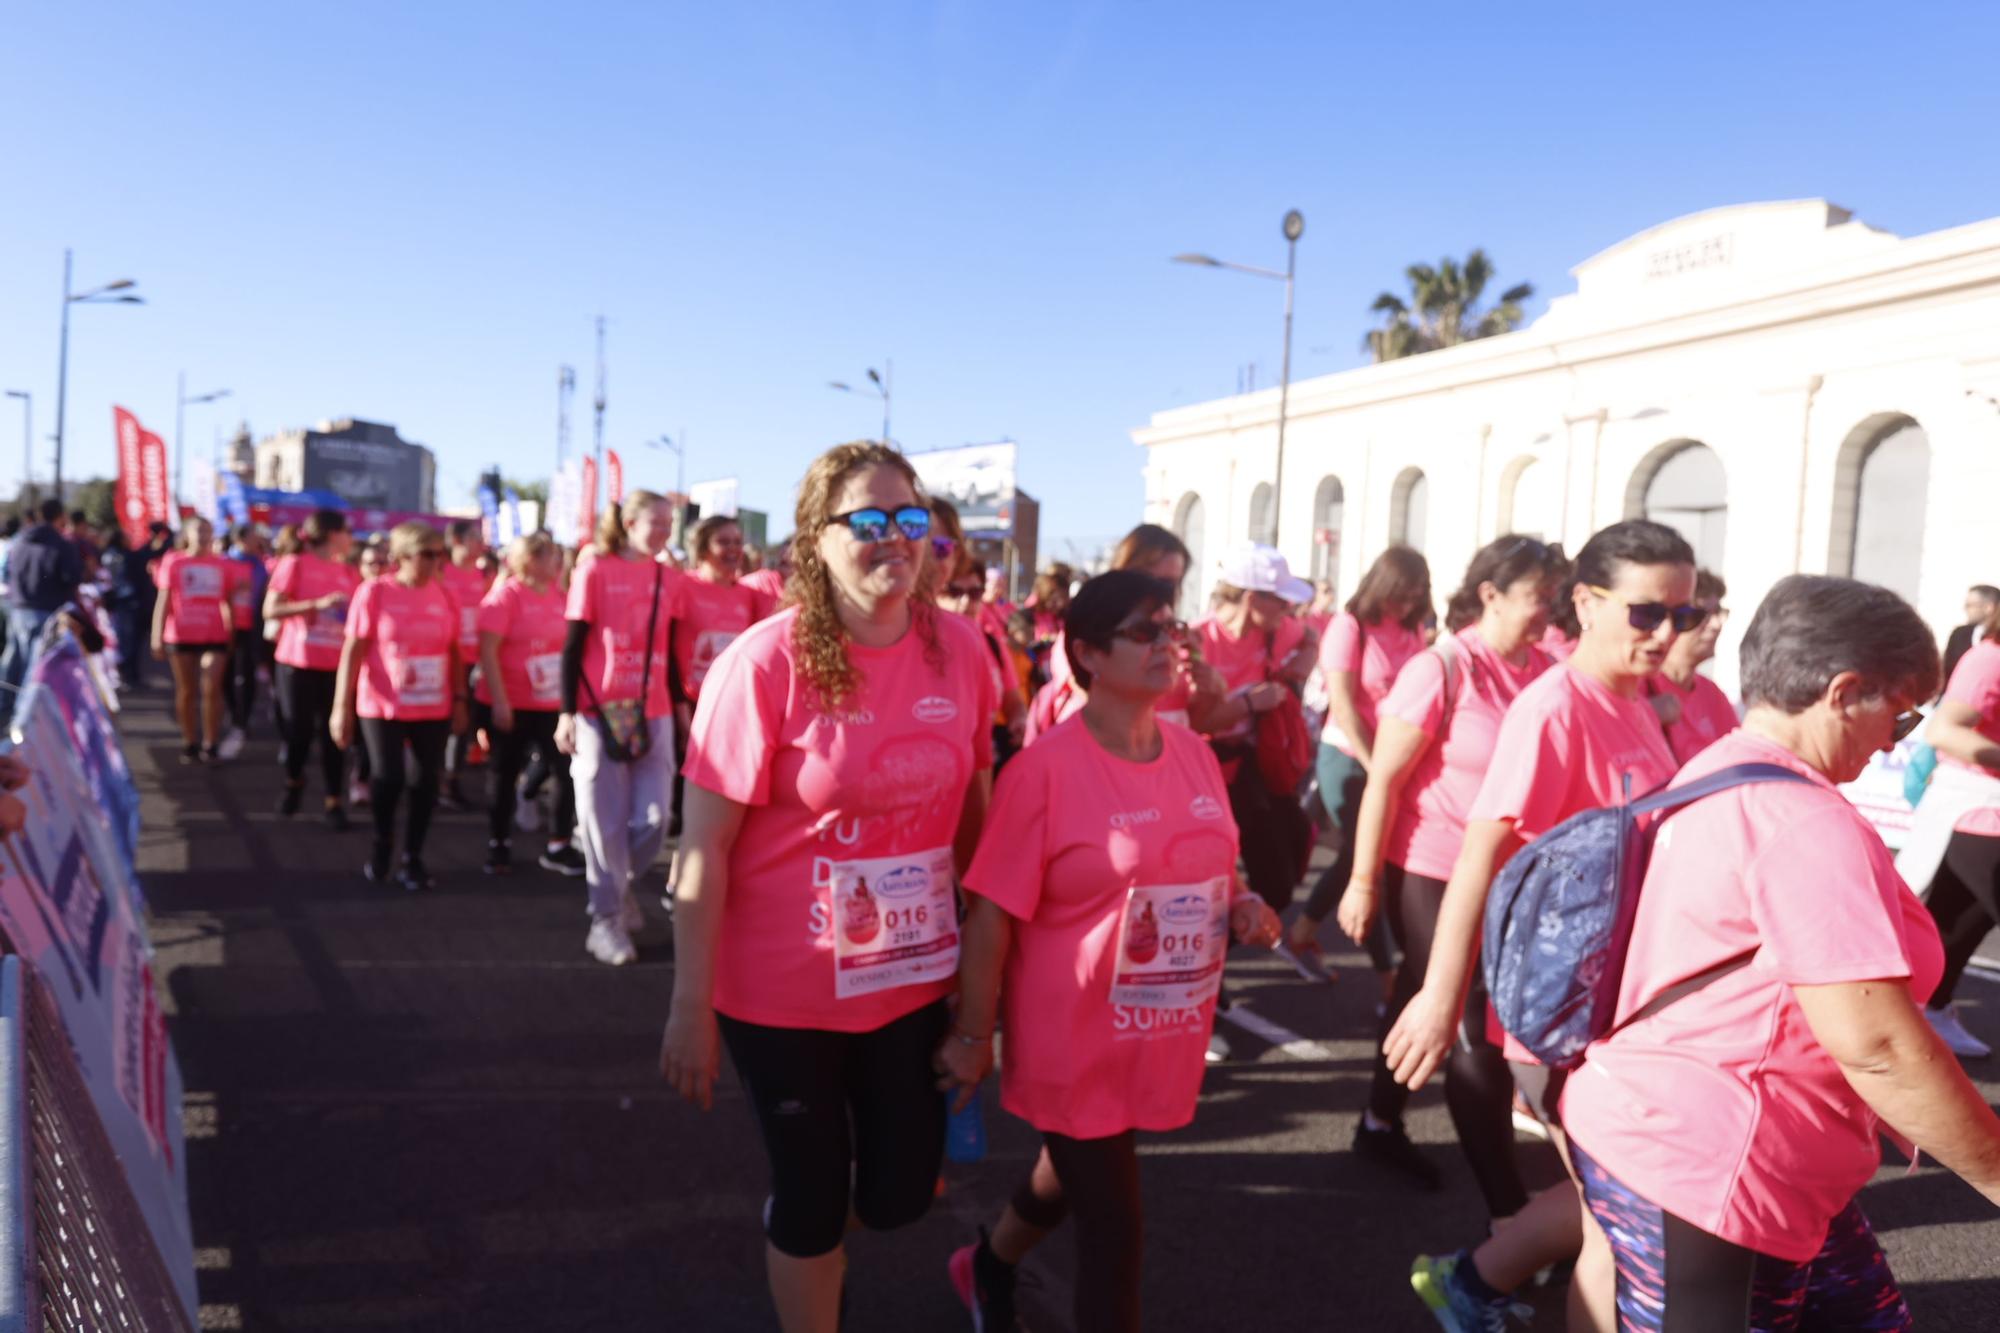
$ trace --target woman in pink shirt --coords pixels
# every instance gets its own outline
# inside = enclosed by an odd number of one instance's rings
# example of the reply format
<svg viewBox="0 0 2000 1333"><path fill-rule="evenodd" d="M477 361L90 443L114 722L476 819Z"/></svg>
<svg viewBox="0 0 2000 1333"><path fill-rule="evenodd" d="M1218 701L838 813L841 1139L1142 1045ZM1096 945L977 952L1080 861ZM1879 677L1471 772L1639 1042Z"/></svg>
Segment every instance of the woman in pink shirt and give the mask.
<svg viewBox="0 0 2000 1333"><path fill-rule="evenodd" d="M724 1037L765 1140L772 1178L764 1215L770 1288L786 1333L827 1333L838 1323L850 1213L871 1229L908 1225L929 1209L943 1155L945 1109L930 1062L947 1029L960 948L955 883L978 838L990 790L990 717L998 701L974 628L933 605L936 570L926 546L932 520L909 461L890 446L862 442L835 447L811 465L798 490L793 605L754 626L724 653L705 686L690 740L684 850L675 925L675 988L661 1053L662 1074L687 1098L709 1107Z"/></svg>
<svg viewBox="0 0 2000 1333"><path fill-rule="evenodd" d="M451 595L457 609L459 665L467 678L460 687L469 690L469 677L480 656L479 611L491 578L484 564L490 558L481 521L464 517L450 521L446 531L449 555L436 574L445 591ZM469 728L463 735L456 734L448 739L445 755L445 778L439 801L447 810L463 810L468 806L460 783L473 733Z"/></svg>
<svg viewBox="0 0 2000 1333"><path fill-rule="evenodd" d="M1368 774L1379 701L1387 695L1403 665L1427 645L1422 625L1433 614L1430 569L1422 554L1406 546L1391 546L1374 561L1344 610L1332 619L1319 647L1318 664L1330 702L1316 750L1316 778L1322 807L1328 814L1335 840L1335 858L1316 881L1300 914L1291 922L1281 951L1308 980L1330 979L1316 935L1348 883L1354 859L1355 820ZM1384 979L1383 997L1386 1001L1395 970L1387 941L1379 929L1365 938L1375 972Z"/></svg>
<svg viewBox="0 0 2000 1333"><path fill-rule="evenodd" d="M1938 934L1874 829L1836 789L1922 721L1914 709L1936 689L1938 657L1924 622L1892 592L1846 579L1791 575L1771 589L1742 645L1743 727L1709 746L1676 780L1680 783L1746 762L1776 766L1803 780L1740 786L1687 805L1657 824L1619 988L1614 1030L1591 1045L1562 1097L1572 1160L1616 1257L1620 1333L1910 1329L1911 1316L1855 1197L1880 1165L1879 1134L1901 1132L2000 1205L2000 1122L1919 1013L1944 964Z"/></svg>
<svg viewBox="0 0 2000 1333"><path fill-rule="evenodd" d="M1385 919L1402 954L1382 1028L1385 1035L1424 979L1445 887L1465 834L1467 815L1490 763L1502 717L1517 695L1552 664L1536 644L1547 623L1549 602L1567 567L1555 550L1533 538L1508 534L1477 552L1447 607L1445 639L1410 660L1377 705L1366 787L1353 820L1352 871L1339 905L1340 927L1359 944L1370 939ZM1484 984L1476 971L1446 1067L1446 1099L1458 1137L1493 1220L1511 1218L1528 1199L1514 1159L1510 1075L1499 1047L1487 1039ZM1355 1131L1355 1152L1396 1168L1430 1189L1440 1183L1436 1166L1407 1138L1402 1119L1408 1096L1378 1054L1367 1110Z"/></svg>
<svg viewBox="0 0 2000 1333"><path fill-rule="evenodd" d="M572 758L591 919L585 945L590 956L610 966L626 966L638 957L630 935L646 924L634 886L661 853L668 832L675 770L675 731L668 685L669 658L683 575L662 559L672 525L672 506L663 495L637 489L605 511L589 560L580 560L569 589L556 745Z"/></svg>
<svg viewBox="0 0 2000 1333"><path fill-rule="evenodd" d="M1134 571L1113 571L1084 583L1066 612L1065 643L1076 677L1088 690L1082 710L1036 741L1006 773L966 883L968 907L956 1024L937 1057L962 1106L992 1067L995 1025L1007 1033L1001 1103L1043 1133L1043 1149L990 1236L953 1254L949 1273L980 1328L1013 1329L1014 1266L1068 1214L1076 1217L1075 1328L1113 1332L1140 1328L1141 1211L1135 1132L1177 1129L1193 1119L1229 939L1267 945L1277 939L1277 916L1236 879L1237 838L1218 761L1193 732L1156 721L1155 708L1178 674L1171 586Z"/></svg>
<svg viewBox="0 0 2000 1333"><path fill-rule="evenodd" d="M561 552L544 532L516 538L505 551L506 574L497 579L479 607L480 663L475 695L489 712L494 739L489 810L489 842L485 870L489 874L509 873L518 784L531 750L539 750L557 785L553 821L540 863L546 869L573 876L584 874L583 858L571 844L576 821L576 800L567 757L555 745L556 726L561 713L561 659L566 636L565 595L558 583L562 562Z"/></svg>
<svg viewBox="0 0 2000 1333"><path fill-rule="evenodd" d="M181 548L162 557L154 568L154 581L161 594L156 598L151 647L156 656L165 656L170 647L176 714L184 744L182 763L215 763L224 714L223 683L233 630L230 599L238 581L247 581L247 570L214 552L214 527L207 519L193 518L183 527Z"/></svg>
<svg viewBox="0 0 2000 1333"><path fill-rule="evenodd" d="M1649 699L1660 718L1676 761L1684 765L1714 741L1737 727L1737 710L1714 681L1699 673L1698 668L1715 656L1716 644L1730 614L1721 604L1727 590L1722 578L1705 569L1697 571L1694 604L1707 614L1700 626L1678 637L1660 672L1646 681Z"/></svg>
<svg viewBox="0 0 2000 1333"><path fill-rule="evenodd" d="M447 736L468 726L468 706L458 661L457 604L435 578L445 551L442 537L426 523L412 521L397 526L390 535L388 554L395 572L360 586L349 606L336 686L332 736L343 749L352 742L357 720L370 762L374 842L364 873L371 881L389 881L395 840L395 817L405 786L405 747L414 762L402 861L393 881L408 893L434 887L422 854L438 795Z"/></svg>
<svg viewBox="0 0 2000 1333"><path fill-rule="evenodd" d="M360 580L346 560L353 539L344 514L336 510L317 510L298 529L299 552L278 557L266 593L263 617L278 626L274 685L284 729L282 756L286 781L278 805L280 815L296 815L303 799L305 764L312 745L319 744L325 818L337 828L347 828L342 785L343 757L331 734L337 672L345 636L345 610Z"/></svg>
<svg viewBox="0 0 2000 1333"><path fill-rule="evenodd" d="M949 501L933 498L931 506L934 528L930 550L939 567L938 604L944 609L967 619L978 629L993 666L1000 705L994 716L995 773L1023 744L1027 721L1027 701L1013 666L1004 621L992 616L984 603L986 572L984 563L973 558L958 512Z"/></svg>
<svg viewBox="0 0 2000 1333"><path fill-rule="evenodd" d="M1659 671L1678 633L1696 628L1704 617L1692 601L1695 574L1692 549L1674 529L1645 520L1628 520L1596 533L1577 555L1571 580L1580 629L1576 651L1564 665L1544 672L1518 694L1502 721L1439 907L1425 978L1382 1043L1396 1080L1415 1090L1440 1066L1457 1038L1490 886L1498 871L1519 847L1577 813L1639 797L1665 785L1677 767L1657 719L1642 695L1643 681ZM1579 1194L1568 1180L1533 1199L1512 1224L1472 1252L1440 1260L1420 1257L1412 1282L1428 1305L1450 1308L1468 1327L1505 1311L1511 1290L1545 1266L1582 1252L1569 1295L1569 1327L1609 1331L1612 1279L1609 1249L1585 1220ZM1506 1052L1519 1086L1561 1143L1558 1109L1560 1081L1509 1039Z"/></svg>

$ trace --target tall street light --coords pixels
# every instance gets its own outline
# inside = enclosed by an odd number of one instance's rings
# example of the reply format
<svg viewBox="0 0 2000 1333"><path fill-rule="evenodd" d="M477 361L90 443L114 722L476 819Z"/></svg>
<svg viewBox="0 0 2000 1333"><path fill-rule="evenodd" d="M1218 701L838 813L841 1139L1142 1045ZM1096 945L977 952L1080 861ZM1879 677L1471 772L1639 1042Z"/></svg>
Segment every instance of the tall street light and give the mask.
<svg viewBox="0 0 2000 1333"><path fill-rule="evenodd" d="M184 456L184 410L187 405L210 403L229 396L231 391L225 388L202 395L191 397L186 394L186 372L181 372L178 379L173 490L176 523L178 522L180 506L183 498L182 480Z"/></svg>
<svg viewBox="0 0 2000 1333"><path fill-rule="evenodd" d="M70 305L83 303L144 304L144 298L132 294L115 295L111 293L125 293L136 284L131 279L120 279L82 293L71 292L72 268L72 251L66 248L64 266L64 291L59 352L58 390L54 461L54 495L61 499L65 433L66 377Z"/></svg>
<svg viewBox="0 0 2000 1333"><path fill-rule="evenodd" d="M22 485L22 492L24 500L31 492L32 484L32 394L26 391L6 390L5 397L21 399L24 406L24 467Z"/></svg>
<svg viewBox="0 0 2000 1333"><path fill-rule="evenodd" d="M885 446L890 444L891 400L893 376L893 362L885 359L884 372L879 373L873 368L867 369L866 376L873 386L873 391L881 398L883 406L883 420L881 440ZM863 391L843 381L829 381L829 387L840 391L853 393Z"/></svg>
<svg viewBox="0 0 2000 1333"><path fill-rule="evenodd" d="M650 447L665 449L670 451L677 457L677 467L676 493L680 498L680 502L683 507L687 501L687 495L685 487L685 434L684 429L678 438L663 435L653 440L643 441Z"/></svg>
<svg viewBox="0 0 2000 1333"><path fill-rule="evenodd" d="M1185 253L1171 257L1173 262L1227 269L1282 281L1285 285L1283 346L1275 471L1270 522L1272 545L1277 545L1282 504L1282 485L1284 470L1284 450L1288 408L1289 370L1291 352L1296 244L1304 229L1303 215L1296 208L1285 214L1281 230L1288 244L1287 265L1284 272L1217 259L1206 255Z"/></svg>

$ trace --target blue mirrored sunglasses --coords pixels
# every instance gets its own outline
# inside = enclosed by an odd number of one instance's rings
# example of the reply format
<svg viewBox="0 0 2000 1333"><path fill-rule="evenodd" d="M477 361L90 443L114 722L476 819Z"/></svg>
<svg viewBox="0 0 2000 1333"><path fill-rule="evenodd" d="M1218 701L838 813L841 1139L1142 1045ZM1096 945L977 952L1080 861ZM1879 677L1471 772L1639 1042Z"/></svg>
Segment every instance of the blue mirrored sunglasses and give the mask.
<svg viewBox="0 0 2000 1333"><path fill-rule="evenodd" d="M932 514L923 506L910 505L898 508L892 513L880 507L866 507L831 516L825 521L829 524L844 523L856 540L865 543L878 543L889 539L893 530L911 542L921 541L929 534Z"/></svg>

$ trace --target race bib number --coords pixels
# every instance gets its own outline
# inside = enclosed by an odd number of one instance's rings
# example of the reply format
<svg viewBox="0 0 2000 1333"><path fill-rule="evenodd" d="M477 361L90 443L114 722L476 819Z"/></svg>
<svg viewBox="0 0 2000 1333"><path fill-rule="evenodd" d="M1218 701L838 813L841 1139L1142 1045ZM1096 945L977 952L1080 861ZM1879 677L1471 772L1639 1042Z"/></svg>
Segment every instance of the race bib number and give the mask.
<svg viewBox="0 0 2000 1333"><path fill-rule="evenodd" d="M847 999L898 987L948 979L957 973L959 936L952 851L947 847L901 856L819 864L830 892L835 954L835 999Z"/></svg>
<svg viewBox="0 0 2000 1333"><path fill-rule="evenodd" d="M556 703L560 697L560 679L562 655L558 653L530 655L525 662L527 678L532 695L537 702Z"/></svg>
<svg viewBox="0 0 2000 1333"><path fill-rule="evenodd" d="M446 657L442 654L404 656L397 665L397 702L404 707L428 707L446 702Z"/></svg>
<svg viewBox="0 0 2000 1333"><path fill-rule="evenodd" d="M199 565L184 565L180 571L180 583L183 596L191 598L219 598L223 591L223 580L222 571L211 566Z"/></svg>
<svg viewBox="0 0 2000 1333"><path fill-rule="evenodd" d="M307 643L318 646L339 647L345 638L345 604L331 608L321 608L307 614L306 629Z"/></svg>
<svg viewBox="0 0 2000 1333"><path fill-rule="evenodd" d="M1113 1004L1139 1009L1183 1009L1202 1006L1218 996L1229 938L1228 878L1218 877L1202 884L1137 886L1129 890L1118 934L1115 967L1109 999Z"/></svg>

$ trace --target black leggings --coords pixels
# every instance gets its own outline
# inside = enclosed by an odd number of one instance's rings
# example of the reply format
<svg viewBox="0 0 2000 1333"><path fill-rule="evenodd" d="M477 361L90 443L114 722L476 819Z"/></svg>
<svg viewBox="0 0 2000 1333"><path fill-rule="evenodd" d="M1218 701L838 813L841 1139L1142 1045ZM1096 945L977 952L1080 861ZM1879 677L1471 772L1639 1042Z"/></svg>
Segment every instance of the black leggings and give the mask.
<svg viewBox="0 0 2000 1333"><path fill-rule="evenodd" d="M555 776L557 787L554 817L549 836L551 841L568 841L576 825L575 789L569 774L569 757L558 752L554 739L559 712L539 710L515 710L512 731L503 731L489 724L488 729L494 743L489 810L489 837L502 845L509 841L516 808L516 786L532 749Z"/></svg>
<svg viewBox="0 0 2000 1333"><path fill-rule="evenodd" d="M1244 753L1228 790L1231 812L1239 829L1241 853L1248 887L1280 914L1287 909L1303 870L1310 825L1295 798L1289 794L1276 796L1267 789L1253 751Z"/></svg>
<svg viewBox="0 0 2000 1333"><path fill-rule="evenodd" d="M782 1253L804 1259L832 1252L841 1245L850 1211L869 1229L884 1230L911 1224L929 1211L942 1161L945 1113L931 1059L950 1022L945 1002L940 999L872 1031L858 1033L771 1027L718 1015L718 1023L759 1124L772 1172L765 1230L772 1245Z"/></svg>
<svg viewBox="0 0 2000 1333"><path fill-rule="evenodd" d="M239 730L247 731L255 698L258 669L264 664L266 643L262 636L261 622L253 622L253 628L234 631L232 652L225 683L225 690L232 724Z"/></svg>
<svg viewBox="0 0 2000 1333"><path fill-rule="evenodd" d="M1949 841L1941 863L1931 883L1927 905L1945 943L1946 965L1942 980L1929 1003L1933 1009L1941 1009L1950 1003L1960 977L1987 933L2000 921L2000 837L1955 832Z"/></svg>
<svg viewBox="0 0 2000 1333"><path fill-rule="evenodd" d="M409 787L410 799L404 850L407 858L420 859L438 794L445 742L452 732L449 719L413 721L361 718L359 723L371 764L370 792L377 865L384 865L395 842L395 811L405 788L405 744L414 760L417 778Z"/></svg>
<svg viewBox="0 0 2000 1333"><path fill-rule="evenodd" d="M1491 1216L1509 1217L1527 1204L1527 1194L1514 1157L1512 1115L1513 1078L1500 1050L1488 1041L1486 1019L1487 999L1482 970L1476 964L1458 1033L1445 1063L1445 1097L1453 1125ZM1381 879L1381 910L1402 956L1380 1032L1383 1038L1423 983L1446 885L1442 880L1408 873L1398 865L1384 864ZM1380 1121L1400 1122L1410 1093L1394 1081L1378 1040L1368 1110Z"/></svg>
<svg viewBox="0 0 2000 1333"><path fill-rule="evenodd" d="M316 741L319 746L324 794L330 803L342 800L343 753L334 746L330 728L337 673L280 664L276 667L275 684L285 730L283 759L288 785L302 786L308 750Z"/></svg>
<svg viewBox="0 0 2000 1333"><path fill-rule="evenodd" d="M1140 1329L1143 1221L1135 1136L1130 1130L1105 1138L1077 1139L1051 1132L1044 1132L1045 1161L1038 1161L1011 1199L1012 1210L1033 1228L1051 1231L1073 1212L1076 1218L1076 1280L1072 1325L1080 1330L1134 1333Z"/></svg>

